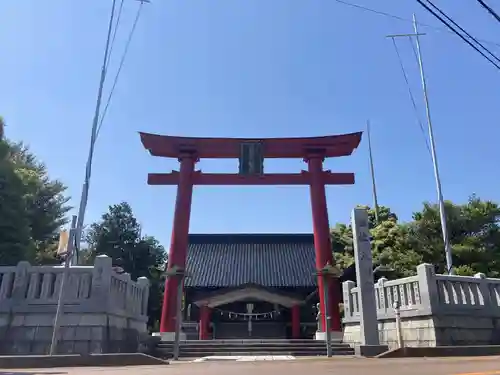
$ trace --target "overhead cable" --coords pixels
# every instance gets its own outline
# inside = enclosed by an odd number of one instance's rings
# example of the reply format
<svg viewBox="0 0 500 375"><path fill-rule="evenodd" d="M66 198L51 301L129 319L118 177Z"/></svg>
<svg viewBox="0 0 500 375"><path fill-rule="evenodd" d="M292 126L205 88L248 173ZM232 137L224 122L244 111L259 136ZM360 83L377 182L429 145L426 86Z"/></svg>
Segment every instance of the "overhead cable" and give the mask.
<svg viewBox="0 0 500 375"><path fill-rule="evenodd" d="M492 57L500 63L500 59L490 51L482 44L475 38L450 17L443 11L434 4L433 4L431 0L426 0L428 3L444 17L455 26L462 32L479 46L485 51Z"/></svg>
<svg viewBox="0 0 500 375"><path fill-rule="evenodd" d="M458 36L466 43L480 54L499 70L500 70L500 65L498 64L488 56L469 40L466 38L460 33L451 25L439 15L431 9L428 5L424 4L422 0L415 0L430 13L442 23L449 28L452 32Z"/></svg>
<svg viewBox="0 0 500 375"><path fill-rule="evenodd" d="M353 3L343 0L334 0L335 2L354 8L375 14L386 17L395 19L400 21L409 22L413 22L411 19L392 14L387 12L376 10L375 9ZM448 28L444 27L440 27L418 22L417 25L421 26L436 30L437 31L444 31L449 33L453 32ZM500 48L500 43L493 41L482 39L476 39L477 40L487 44L493 45Z"/></svg>
<svg viewBox="0 0 500 375"><path fill-rule="evenodd" d="M487 10L499 23L500 21L500 16L488 5L482 0L477 0L481 6Z"/></svg>
<svg viewBox="0 0 500 375"><path fill-rule="evenodd" d="M425 141L426 147L431 156L431 150L428 141L424 126L419 115L415 99L411 89L411 86L409 82L408 76L404 67L403 61L396 43L395 38L391 38L393 43L394 48L396 53L401 70L406 84L409 95L415 114L417 121Z"/></svg>
<svg viewBox="0 0 500 375"><path fill-rule="evenodd" d="M100 119L99 125L97 129L97 136L98 136L102 128L103 123L105 118L114 93L123 67L127 56L130 45L132 40L139 20L141 15L142 8L145 2L141 1L138 9L131 29L129 33L125 48L120 61L117 72L116 72L112 86L107 99L106 104L102 113Z"/></svg>

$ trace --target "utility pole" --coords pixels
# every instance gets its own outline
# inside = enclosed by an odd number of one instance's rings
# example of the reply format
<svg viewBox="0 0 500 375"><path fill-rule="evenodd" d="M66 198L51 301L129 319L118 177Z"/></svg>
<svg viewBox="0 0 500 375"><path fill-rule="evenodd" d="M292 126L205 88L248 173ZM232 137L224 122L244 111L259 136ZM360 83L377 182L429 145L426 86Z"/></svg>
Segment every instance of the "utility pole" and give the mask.
<svg viewBox="0 0 500 375"><path fill-rule="evenodd" d="M452 252L448 233L445 208L440 177L432 123L425 75L424 70L417 25L416 15L413 13L413 23L415 35L418 59L422 84L424 98L426 109L426 114L428 125L429 136L431 147L431 152L433 163L436 186L439 204L440 218L441 222L443 239L445 250L447 269L448 274L453 275L454 273L453 267Z"/></svg>
<svg viewBox="0 0 500 375"><path fill-rule="evenodd" d="M101 105L104 85L107 74L107 69L111 52L111 45L115 35L112 37L116 6L116 0L112 0L112 7L109 21L103 61L97 95L96 105L92 125L88 158L87 160L84 180L77 218L76 233L74 262L78 263L83 228L90 186L90 182L94 150L102 119L100 122L101 112ZM150 3L150 0L136 0L142 4L146 3ZM119 21L120 15L118 17L117 23ZM114 86L111 92L113 92Z"/></svg>
<svg viewBox="0 0 500 375"><path fill-rule="evenodd" d="M116 5L116 0L112 0L112 7L109 21L106 41L104 55L97 95L96 105L93 119L91 132L89 152L87 161L85 174L78 214L77 217L75 245L75 255L72 260L78 264L79 258L79 253L81 249L81 241L83 229L85 214L88 201L88 195L90 186L90 182L94 150L97 134L104 85L106 76L113 25Z"/></svg>
<svg viewBox="0 0 500 375"><path fill-rule="evenodd" d="M369 155L370 165L372 184L372 189L374 204L374 208L376 225L380 224L379 223L379 209L377 195L376 185L374 171L374 166L372 154L371 139L370 125L370 121L368 119L367 124L367 133L368 139Z"/></svg>
<svg viewBox="0 0 500 375"><path fill-rule="evenodd" d="M412 40L415 36L416 44L416 49L424 98L429 136L432 160L433 164L436 189L438 197L438 202L441 226L445 251L447 274L454 275L453 264L452 251L449 239L446 217L446 213L443 195L437 157L434 135L427 88L419 37L426 34L419 33L418 30L416 17L413 13L413 20L414 34L392 35L386 36L391 38L402 37L408 37Z"/></svg>
<svg viewBox="0 0 500 375"><path fill-rule="evenodd" d="M65 259L64 266L58 292L58 298L51 341L50 350L49 355L53 355L57 354L58 331L59 331L61 317L63 316L64 299L65 291L65 284L69 274L70 268L70 264L74 255L75 255L74 243L76 231L76 216L73 216L65 251ZM64 250L65 249L60 249L57 251Z"/></svg>

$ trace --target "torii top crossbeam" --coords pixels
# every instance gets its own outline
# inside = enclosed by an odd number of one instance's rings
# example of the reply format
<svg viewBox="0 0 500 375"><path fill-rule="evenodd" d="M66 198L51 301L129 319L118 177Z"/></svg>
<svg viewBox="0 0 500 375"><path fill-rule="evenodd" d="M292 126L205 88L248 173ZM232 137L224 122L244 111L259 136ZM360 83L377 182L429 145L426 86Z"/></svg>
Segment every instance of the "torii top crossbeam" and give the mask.
<svg viewBox="0 0 500 375"><path fill-rule="evenodd" d="M243 142L259 142L263 145L263 158L302 158L312 151L320 151L325 158L334 157L349 156L358 146L361 140L362 131L348 134L319 137L275 138L256 139L248 138L207 138L166 136L140 132L142 143L152 156L177 158L182 152L194 152L198 158L238 158L240 154L240 147Z"/></svg>

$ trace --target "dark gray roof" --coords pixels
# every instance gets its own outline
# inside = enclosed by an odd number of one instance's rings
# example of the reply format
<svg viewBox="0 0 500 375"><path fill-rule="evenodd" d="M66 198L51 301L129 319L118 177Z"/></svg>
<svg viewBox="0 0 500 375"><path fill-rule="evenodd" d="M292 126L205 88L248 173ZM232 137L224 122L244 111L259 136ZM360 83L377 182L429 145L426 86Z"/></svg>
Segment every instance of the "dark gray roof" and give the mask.
<svg viewBox="0 0 500 375"><path fill-rule="evenodd" d="M316 286L315 273L315 255L313 239L313 235L309 234L194 234L189 236L189 244L186 269L189 276L185 282L186 287L235 287L246 284L255 284L267 287L311 287Z"/></svg>

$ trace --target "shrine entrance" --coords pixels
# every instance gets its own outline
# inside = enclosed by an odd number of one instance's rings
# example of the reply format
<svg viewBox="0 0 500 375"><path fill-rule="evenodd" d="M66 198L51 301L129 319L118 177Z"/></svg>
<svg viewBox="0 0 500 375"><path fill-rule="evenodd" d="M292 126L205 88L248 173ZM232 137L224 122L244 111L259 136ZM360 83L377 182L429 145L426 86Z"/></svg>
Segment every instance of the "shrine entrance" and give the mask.
<svg viewBox="0 0 500 375"><path fill-rule="evenodd" d="M287 324L290 320L288 311L293 311L302 301L296 298L267 290L256 285L243 285L243 287L228 291L224 290L213 293L205 298L193 302L199 307L205 307L212 311L212 317L211 321L213 329L212 338L217 339L287 339ZM297 335L300 330L299 320L295 319L292 323L291 331Z"/></svg>
<svg viewBox="0 0 500 375"><path fill-rule="evenodd" d="M354 173L336 173L323 169L324 158L350 156L360 143L362 132L348 134L322 137L257 139L173 137L144 133L140 133L142 143L152 156L178 158L180 165L179 171L167 173L152 173L148 175L148 185L177 185L177 193L172 234L167 271L168 277L166 281L160 328L164 340L173 339L175 330L180 293L182 293L183 280L187 254L193 185L309 185L312 211L316 269L318 273L328 265L334 265L330 240L330 231L325 191L325 185L345 185L354 184ZM337 278L328 278L328 309L325 308L323 277L318 277L317 283L322 321L321 327L325 327L325 316L331 317L330 331L341 331L341 320L338 306L341 301L339 282ZM239 158L239 172L231 174L204 173L195 169L196 162L203 158ZM296 173L264 173L264 162L266 158L301 158L307 163L307 169ZM203 311L208 311L209 307L207 303L201 307Z"/></svg>

